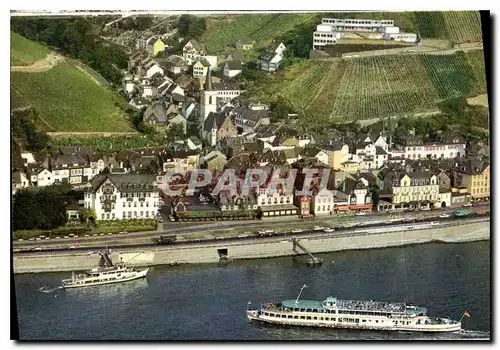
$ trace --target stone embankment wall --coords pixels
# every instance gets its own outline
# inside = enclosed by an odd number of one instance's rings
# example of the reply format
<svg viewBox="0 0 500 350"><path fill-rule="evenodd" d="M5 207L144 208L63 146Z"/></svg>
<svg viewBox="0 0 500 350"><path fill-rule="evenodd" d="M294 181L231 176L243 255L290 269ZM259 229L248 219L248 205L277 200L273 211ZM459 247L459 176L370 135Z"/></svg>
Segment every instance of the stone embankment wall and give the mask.
<svg viewBox="0 0 500 350"><path fill-rule="evenodd" d="M195 244L187 246L160 246L130 249L121 249L112 252L111 259L115 262L121 261L132 266L146 266L183 263L211 263L218 262L220 258L219 249L227 249L228 258L238 259L267 258L281 256L288 256L297 254L293 251L293 243L289 238L281 237L274 240L258 240L250 242L241 242L235 241L229 242L215 241L209 244ZM323 253L342 250L377 248L424 243L432 241L455 242L464 242L490 239L490 221L485 221L435 229L381 233L377 234L354 235L342 237L320 235L316 237L300 239L300 243L312 253ZM87 269L98 264L100 259L98 254L90 254L86 252L65 252L50 254L14 255L14 272L18 273L80 270Z"/></svg>

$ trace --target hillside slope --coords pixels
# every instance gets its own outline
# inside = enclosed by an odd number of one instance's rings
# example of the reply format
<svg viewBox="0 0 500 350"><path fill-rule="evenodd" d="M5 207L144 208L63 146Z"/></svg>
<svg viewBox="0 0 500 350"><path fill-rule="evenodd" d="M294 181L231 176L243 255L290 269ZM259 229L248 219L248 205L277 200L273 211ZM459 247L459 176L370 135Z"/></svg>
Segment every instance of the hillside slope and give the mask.
<svg viewBox="0 0 500 350"><path fill-rule="evenodd" d="M40 117L39 126L48 131L72 132L81 131L133 131L132 126L125 118L126 114L117 106L126 103L120 96L111 90L101 86L90 76L76 67L69 61L62 58L57 62L41 71L29 72L11 71L11 108L18 108L30 106L37 111ZM16 57L35 57L32 52L42 52L44 47L21 37L25 44L17 46L15 51Z"/></svg>
<svg viewBox="0 0 500 350"><path fill-rule="evenodd" d="M36 61L42 59L48 55L50 51L47 47L31 41L16 33L11 31L10 35L11 43L10 45L11 49L10 55L11 57L11 66L25 66L33 64Z"/></svg>

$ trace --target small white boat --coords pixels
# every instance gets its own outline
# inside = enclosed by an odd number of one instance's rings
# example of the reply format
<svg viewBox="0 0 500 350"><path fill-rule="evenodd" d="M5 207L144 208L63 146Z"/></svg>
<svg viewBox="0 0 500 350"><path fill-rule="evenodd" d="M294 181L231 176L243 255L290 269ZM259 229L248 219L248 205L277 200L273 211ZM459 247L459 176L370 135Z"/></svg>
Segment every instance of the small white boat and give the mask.
<svg viewBox="0 0 500 350"><path fill-rule="evenodd" d="M72 273L72 278L62 280L62 288L73 288L91 286L114 283L130 281L136 279L146 277L149 268L138 270L121 265L108 267L98 267L82 273Z"/></svg>
<svg viewBox="0 0 500 350"><path fill-rule="evenodd" d="M113 264L109 256L110 249L105 252L99 252L106 266L104 267L96 267L84 272L75 274L73 271L72 278L62 280L62 288L73 288L91 286L129 281L145 277L148 271L148 268L144 269L137 269L125 266L124 264L119 264L113 265Z"/></svg>

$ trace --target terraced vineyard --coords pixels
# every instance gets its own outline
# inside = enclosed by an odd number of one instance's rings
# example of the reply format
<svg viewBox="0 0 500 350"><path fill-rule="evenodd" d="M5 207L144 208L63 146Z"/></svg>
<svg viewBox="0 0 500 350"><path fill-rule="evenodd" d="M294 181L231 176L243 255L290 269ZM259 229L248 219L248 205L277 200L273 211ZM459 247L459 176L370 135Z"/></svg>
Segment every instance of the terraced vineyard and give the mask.
<svg viewBox="0 0 500 350"><path fill-rule="evenodd" d="M420 57L424 66L428 73L430 80L433 84L439 99L443 100L452 98L473 96L479 94L480 87L476 78L473 70L468 61L466 55L462 52L452 55L421 55Z"/></svg>
<svg viewBox="0 0 500 350"><path fill-rule="evenodd" d="M462 52L444 55L400 55L378 56L355 59L339 60L331 62L316 62L304 68L294 79L283 83L283 88L279 94L288 100L298 111L302 111L310 123L327 120L338 121L358 120L426 112L437 110L437 103L446 99L461 97L469 97L486 93L483 50L475 50L466 53Z"/></svg>
<svg viewBox="0 0 500 350"><path fill-rule="evenodd" d="M325 84L328 77L327 73L332 65L330 62L313 61L312 67L296 79L284 90L282 94L286 99L292 103L295 108L299 110L307 108L316 96L319 91Z"/></svg>
<svg viewBox="0 0 500 350"><path fill-rule="evenodd" d="M268 45L272 39L277 37L292 29L296 26L305 22L309 22L319 15L314 13L272 13L270 14L249 14L234 16L228 19L226 17L214 15L207 18L208 28L202 39L210 53L216 53L222 50L229 45L234 45L238 39L245 38L255 39L257 48Z"/></svg>
<svg viewBox="0 0 500 350"><path fill-rule="evenodd" d="M363 59L348 61L333 108L330 115L333 119L364 119L398 114L427 109L433 105L435 93L433 86L427 77L426 72L421 65L417 56L386 56L384 57L371 57Z"/></svg>
<svg viewBox="0 0 500 350"><path fill-rule="evenodd" d="M474 51L469 51L465 53L465 55L474 73L475 78L477 82L476 86L476 90L478 94L483 94L487 93L486 74L485 70L484 51L482 50L472 50Z"/></svg>
<svg viewBox="0 0 500 350"><path fill-rule="evenodd" d="M441 12L415 12L415 18L419 35L423 38L435 38L452 40L456 43L477 42L482 41L481 19L478 11L445 11Z"/></svg>

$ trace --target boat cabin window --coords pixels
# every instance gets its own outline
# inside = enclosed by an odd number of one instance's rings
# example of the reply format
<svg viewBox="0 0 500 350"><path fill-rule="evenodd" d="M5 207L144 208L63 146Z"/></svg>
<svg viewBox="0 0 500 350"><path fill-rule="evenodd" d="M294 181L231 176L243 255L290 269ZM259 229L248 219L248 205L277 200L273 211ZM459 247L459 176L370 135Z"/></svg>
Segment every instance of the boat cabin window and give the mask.
<svg viewBox="0 0 500 350"><path fill-rule="evenodd" d="M300 316L300 319L305 319L305 316Z"/></svg>
<svg viewBox="0 0 500 350"><path fill-rule="evenodd" d="M307 316L306 318L307 320L311 320L311 316Z"/></svg>
<svg viewBox="0 0 500 350"><path fill-rule="evenodd" d="M316 309L314 309L311 311L317 313L319 311Z"/></svg>
<svg viewBox="0 0 500 350"><path fill-rule="evenodd" d="M288 315L287 317L288 319L292 319L294 317L292 315Z"/></svg>
<svg viewBox="0 0 500 350"><path fill-rule="evenodd" d="M331 318L332 321L336 321L336 318Z"/></svg>
<svg viewBox="0 0 500 350"><path fill-rule="evenodd" d="M300 312L305 312L305 310L306 309L302 308L301 307Z"/></svg>
<svg viewBox="0 0 500 350"><path fill-rule="evenodd" d="M306 309L306 312L311 312L313 310L311 309Z"/></svg>
<svg viewBox="0 0 500 350"><path fill-rule="evenodd" d="M342 320L344 319L340 318L339 317L338 322L342 322L341 323L344 321Z"/></svg>
<svg viewBox="0 0 500 350"><path fill-rule="evenodd" d="M286 315L282 314L281 317L282 318L286 318Z"/></svg>
<svg viewBox="0 0 500 350"><path fill-rule="evenodd" d="M317 320L317 317L313 317L314 320Z"/></svg>
<svg viewBox="0 0 500 350"><path fill-rule="evenodd" d="M295 316L292 318L297 319L298 319L298 316Z"/></svg>

